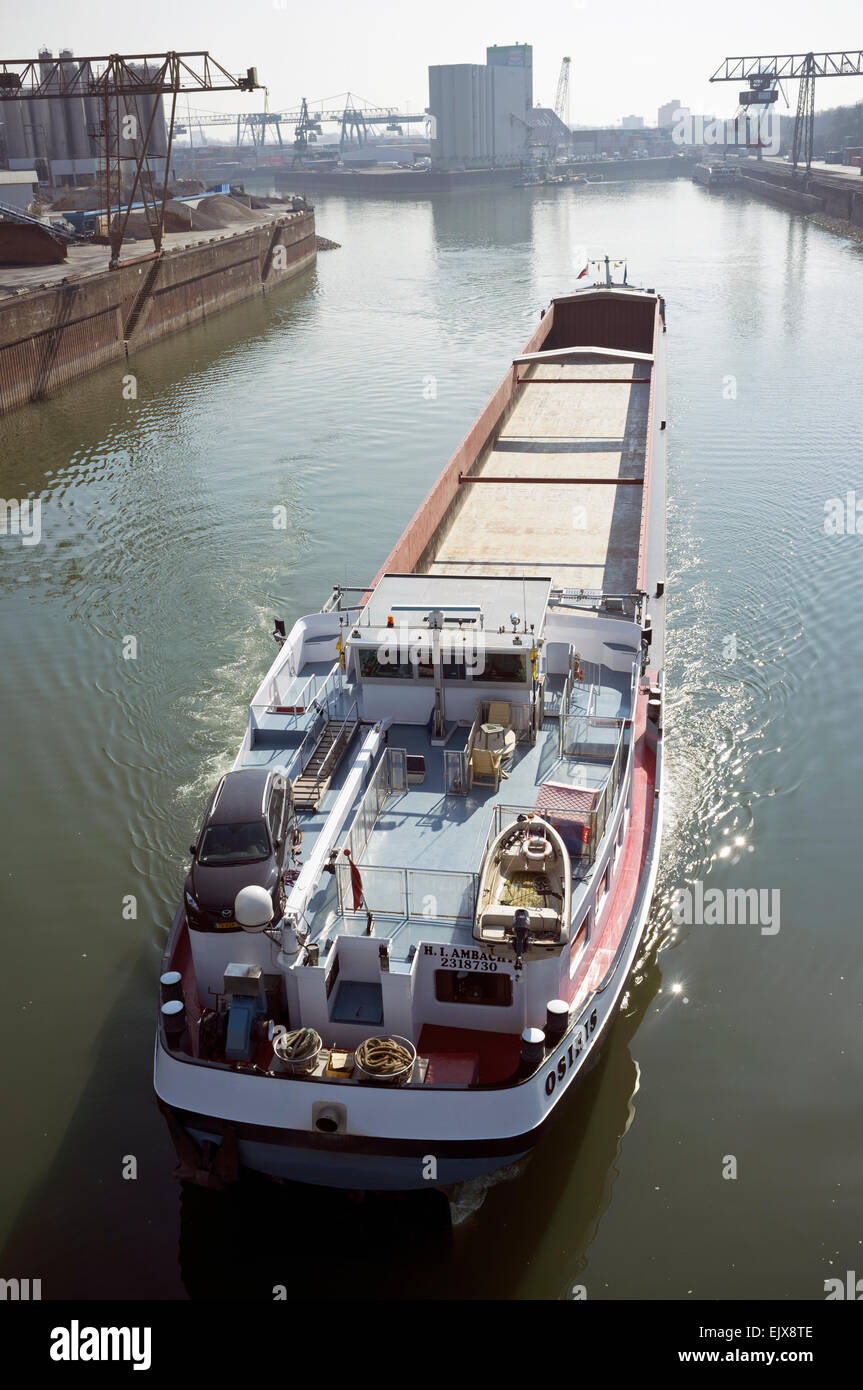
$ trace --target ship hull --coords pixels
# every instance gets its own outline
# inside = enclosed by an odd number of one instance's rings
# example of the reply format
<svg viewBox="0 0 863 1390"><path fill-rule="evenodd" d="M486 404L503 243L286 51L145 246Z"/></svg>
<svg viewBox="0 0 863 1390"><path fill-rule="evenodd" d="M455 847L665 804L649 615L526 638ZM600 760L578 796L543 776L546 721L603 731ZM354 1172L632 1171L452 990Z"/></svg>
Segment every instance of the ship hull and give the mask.
<svg viewBox="0 0 863 1390"><path fill-rule="evenodd" d="M450 1105L464 1112L449 1128L461 1128L463 1137L443 1137L433 1126L426 1134L390 1136L371 1133L324 1135L315 1130L267 1123L274 1109L271 1096L261 1097L260 1121L232 1118L237 1112L226 1085L218 1109L224 1116L203 1114L191 1107L196 1092L192 1069L172 1056L156 1041L155 1088L162 1108L201 1151L201 1167L179 1175L207 1184L213 1171L212 1153L223 1146L229 1134L238 1166L279 1180L352 1190L403 1191L446 1188L499 1170L529 1155L567 1105L571 1104L581 1083L597 1064L618 1013L642 945L656 879L662 826L662 798L656 791L639 890L615 965L604 987L557 1044L538 1074L518 1086L502 1086L496 1093L497 1102L480 1132L474 1116L476 1093L450 1093ZM310 1115L313 1102L331 1098L331 1093L297 1080L287 1083L300 1115ZM366 1126L375 1123L375 1098L382 1095L370 1088ZM577 1039L587 1031L595 1007L596 1023L580 1050Z"/></svg>

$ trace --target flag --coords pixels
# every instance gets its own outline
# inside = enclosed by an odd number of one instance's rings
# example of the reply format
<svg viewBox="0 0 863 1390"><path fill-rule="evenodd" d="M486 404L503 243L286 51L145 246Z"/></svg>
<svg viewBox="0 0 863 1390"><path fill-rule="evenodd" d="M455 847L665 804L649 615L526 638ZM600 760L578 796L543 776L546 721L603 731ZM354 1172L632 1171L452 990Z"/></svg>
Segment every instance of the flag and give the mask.
<svg viewBox="0 0 863 1390"><path fill-rule="evenodd" d="M580 272L577 277L578 280L585 277L588 273L589 269L589 261Z"/></svg>
<svg viewBox="0 0 863 1390"><path fill-rule="evenodd" d="M358 911L363 903L363 883L359 867L353 861L350 850L346 848L343 852L348 859L351 867L351 884L353 896L353 910Z"/></svg>

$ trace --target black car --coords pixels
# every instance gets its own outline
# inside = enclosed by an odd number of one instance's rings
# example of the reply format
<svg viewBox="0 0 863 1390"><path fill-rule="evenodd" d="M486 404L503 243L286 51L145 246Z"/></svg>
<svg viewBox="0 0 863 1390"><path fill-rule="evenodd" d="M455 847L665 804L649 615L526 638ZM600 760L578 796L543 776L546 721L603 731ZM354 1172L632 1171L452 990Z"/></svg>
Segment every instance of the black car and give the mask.
<svg viewBox="0 0 863 1390"><path fill-rule="evenodd" d="M197 930L240 930L234 918L234 901L239 890L252 884L265 887L272 894L274 917L282 916L285 900L283 880L295 822L290 782L281 774L266 768L249 768L228 772L220 781L209 804L197 842L191 847L192 863L185 885L184 900L188 925Z"/></svg>

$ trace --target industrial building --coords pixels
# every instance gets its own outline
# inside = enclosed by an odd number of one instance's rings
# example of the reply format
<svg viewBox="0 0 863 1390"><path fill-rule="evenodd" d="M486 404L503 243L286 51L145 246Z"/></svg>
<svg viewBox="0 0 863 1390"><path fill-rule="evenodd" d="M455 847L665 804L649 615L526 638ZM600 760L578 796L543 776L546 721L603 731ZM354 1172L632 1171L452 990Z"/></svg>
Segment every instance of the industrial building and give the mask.
<svg viewBox="0 0 863 1390"><path fill-rule="evenodd" d="M658 109L657 122L658 129L666 129L674 125L683 115L688 114L688 108L683 108L679 99L673 99Z"/></svg>
<svg viewBox="0 0 863 1390"><path fill-rule="evenodd" d="M94 83L94 95L36 100L6 100L0 110L0 165L10 171L36 169L40 184L54 187L94 184L97 180L101 147L104 142L105 111L102 99ZM150 146L151 159L164 160L167 154L167 143L161 97L143 95L137 98L137 114L143 123L149 123L155 102L159 107L154 123ZM72 74L79 68L70 49L60 50L59 58ZM38 57L45 60L42 76L50 75L51 50L43 49ZM123 156L132 159L136 152L135 141L123 141ZM129 100L126 110L135 114L135 106ZM144 73L145 68L139 65L135 70Z"/></svg>
<svg viewBox="0 0 863 1390"><path fill-rule="evenodd" d="M23 212L36 199L38 192L38 179L35 169L15 171L0 170L0 204Z"/></svg>
<svg viewBox="0 0 863 1390"><path fill-rule="evenodd" d="M532 48L528 45L488 48L486 64L453 64L430 66L429 71L429 112L435 119L435 132L431 142L431 157L434 165L451 169L491 168L518 164L527 158L532 115Z"/></svg>
<svg viewBox="0 0 863 1390"><path fill-rule="evenodd" d="M488 66L511 68L523 70L525 83L525 98L526 110L533 106L533 52L531 44L517 44L510 46L493 45L486 48L486 62Z"/></svg>

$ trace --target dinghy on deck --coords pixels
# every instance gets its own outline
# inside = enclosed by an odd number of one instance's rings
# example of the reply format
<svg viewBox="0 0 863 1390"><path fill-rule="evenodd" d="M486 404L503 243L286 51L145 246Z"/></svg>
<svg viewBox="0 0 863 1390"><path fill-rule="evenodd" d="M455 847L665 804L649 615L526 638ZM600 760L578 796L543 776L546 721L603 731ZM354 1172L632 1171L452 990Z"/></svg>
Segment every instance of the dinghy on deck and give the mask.
<svg viewBox="0 0 863 1390"><path fill-rule="evenodd" d="M520 815L515 824L501 831L489 848L481 874L474 930L475 939L489 943L513 945L519 960L527 946L566 943L569 935L572 872L569 855L560 834L539 816Z"/></svg>

